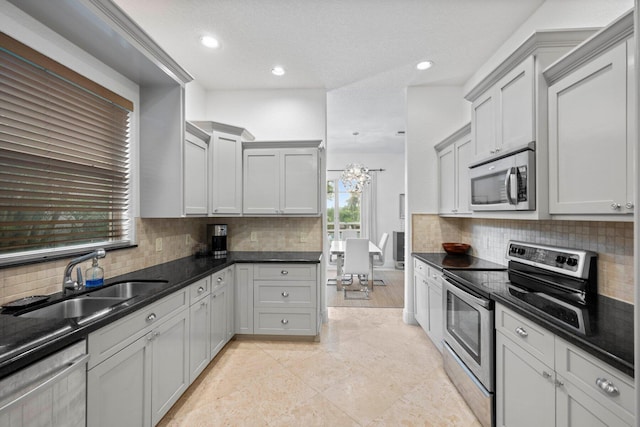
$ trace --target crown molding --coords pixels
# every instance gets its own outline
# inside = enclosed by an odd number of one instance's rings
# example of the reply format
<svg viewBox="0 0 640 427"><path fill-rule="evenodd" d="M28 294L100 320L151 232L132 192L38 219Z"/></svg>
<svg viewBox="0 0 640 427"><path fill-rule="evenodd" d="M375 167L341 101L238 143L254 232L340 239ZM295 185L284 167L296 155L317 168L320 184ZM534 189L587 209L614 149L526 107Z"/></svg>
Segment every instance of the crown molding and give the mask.
<svg viewBox="0 0 640 427"><path fill-rule="evenodd" d="M462 137L471 133L471 123L469 122L459 129L454 132L443 140L434 146L435 151L440 151L458 140Z"/></svg>

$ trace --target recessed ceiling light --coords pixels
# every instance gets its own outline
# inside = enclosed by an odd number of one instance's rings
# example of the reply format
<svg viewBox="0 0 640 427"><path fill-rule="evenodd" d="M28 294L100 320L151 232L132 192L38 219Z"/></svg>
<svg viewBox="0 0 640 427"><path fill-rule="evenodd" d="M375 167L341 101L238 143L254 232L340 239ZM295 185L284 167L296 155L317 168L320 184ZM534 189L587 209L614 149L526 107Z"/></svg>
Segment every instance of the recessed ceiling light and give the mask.
<svg viewBox="0 0 640 427"><path fill-rule="evenodd" d="M215 38L211 36L202 36L200 40L202 44L206 47L214 49L218 48L220 45L219 41Z"/></svg>
<svg viewBox="0 0 640 427"><path fill-rule="evenodd" d="M432 67L433 66L433 62L428 60L427 61L423 61L417 64L416 67L419 70L426 70Z"/></svg>
<svg viewBox="0 0 640 427"><path fill-rule="evenodd" d="M277 76L281 76L285 74L285 71L283 67L279 66L276 66L271 69L272 74L273 74Z"/></svg>

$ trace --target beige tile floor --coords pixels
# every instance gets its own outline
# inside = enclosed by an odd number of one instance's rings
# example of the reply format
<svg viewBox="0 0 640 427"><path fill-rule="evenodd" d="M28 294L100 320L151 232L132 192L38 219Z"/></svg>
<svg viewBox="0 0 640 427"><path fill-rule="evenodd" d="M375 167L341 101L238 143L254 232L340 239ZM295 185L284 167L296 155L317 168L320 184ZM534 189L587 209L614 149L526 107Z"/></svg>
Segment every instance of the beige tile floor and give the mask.
<svg viewBox="0 0 640 427"><path fill-rule="evenodd" d="M230 342L158 425L175 427L218 426L462 426L481 426L443 372L441 355L419 327L403 324L402 309L382 308L329 307L329 322L323 326L320 342L299 342L236 340Z"/></svg>

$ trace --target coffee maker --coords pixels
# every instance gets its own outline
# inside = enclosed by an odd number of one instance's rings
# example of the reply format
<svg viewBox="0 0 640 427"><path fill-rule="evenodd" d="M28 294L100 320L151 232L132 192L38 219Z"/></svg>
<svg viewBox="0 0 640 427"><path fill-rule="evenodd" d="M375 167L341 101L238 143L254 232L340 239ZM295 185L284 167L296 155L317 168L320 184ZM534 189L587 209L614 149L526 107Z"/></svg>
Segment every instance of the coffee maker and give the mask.
<svg viewBox="0 0 640 427"><path fill-rule="evenodd" d="M211 243L211 252L214 259L223 259L227 257L227 224L208 224L207 227L207 236L209 236Z"/></svg>

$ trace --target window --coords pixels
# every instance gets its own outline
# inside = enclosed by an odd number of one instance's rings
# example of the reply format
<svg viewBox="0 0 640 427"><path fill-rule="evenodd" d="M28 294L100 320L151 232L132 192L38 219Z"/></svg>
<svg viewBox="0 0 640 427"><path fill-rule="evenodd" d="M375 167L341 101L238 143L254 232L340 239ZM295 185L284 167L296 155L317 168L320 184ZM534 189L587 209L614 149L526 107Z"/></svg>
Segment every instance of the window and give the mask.
<svg viewBox="0 0 640 427"><path fill-rule="evenodd" d="M92 246L108 247L129 245L131 216L130 203L130 144L129 125L132 103L0 32L0 265L70 253Z"/></svg>
<svg viewBox="0 0 640 427"><path fill-rule="evenodd" d="M329 240L342 240L348 235L351 237L359 237L361 228L360 215L360 193L349 193L340 179L327 180L327 225Z"/></svg>

